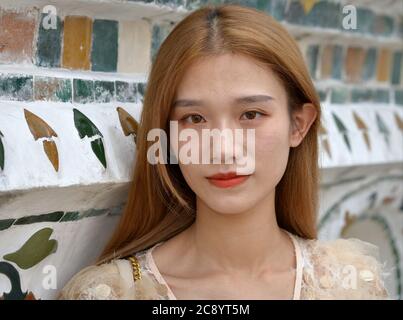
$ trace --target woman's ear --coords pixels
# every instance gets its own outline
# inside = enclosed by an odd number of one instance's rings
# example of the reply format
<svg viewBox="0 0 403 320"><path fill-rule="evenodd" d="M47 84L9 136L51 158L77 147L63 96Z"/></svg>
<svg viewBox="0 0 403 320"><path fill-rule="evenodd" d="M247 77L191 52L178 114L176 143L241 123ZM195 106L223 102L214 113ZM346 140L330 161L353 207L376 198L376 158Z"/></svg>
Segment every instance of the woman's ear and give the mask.
<svg viewBox="0 0 403 320"><path fill-rule="evenodd" d="M315 120L317 116L317 111L315 107L312 103L306 103L298 110L292 111L291 119L292 118L290 138L290 147L296 147L300 144L307 133L312 124Z"/></svg>

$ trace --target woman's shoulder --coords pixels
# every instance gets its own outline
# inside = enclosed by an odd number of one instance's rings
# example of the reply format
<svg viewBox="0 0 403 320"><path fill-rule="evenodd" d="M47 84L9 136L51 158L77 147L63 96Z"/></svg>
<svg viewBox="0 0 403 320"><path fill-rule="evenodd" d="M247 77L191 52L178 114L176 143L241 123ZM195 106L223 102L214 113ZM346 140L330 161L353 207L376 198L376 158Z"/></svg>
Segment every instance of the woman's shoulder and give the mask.
<svg viewBox="0 0 403 320"><path fill-rule="evenodd" d="M158 282L148 266L146 258L148 250L143 250L133 255L131 259L115 259L109 262L97 265L91 265L82 269L71 278L63 288L59 294L58 299L67 300L144 300L151 299L156 300L165 299L167 292L166 288Z"/></svg>
<svg viewBox="0 0 403 320"><path fill-rule="evenodd" d="M380 261L378 247L368 242L353 238L332 240L327 241L323 240L310 240L298 238L298 243L300 244L303 263L303 268L302 289L301 294L304 298L323 299L385 299L389 297L384 285L384 279L386 275L385 266Z"/></svg>

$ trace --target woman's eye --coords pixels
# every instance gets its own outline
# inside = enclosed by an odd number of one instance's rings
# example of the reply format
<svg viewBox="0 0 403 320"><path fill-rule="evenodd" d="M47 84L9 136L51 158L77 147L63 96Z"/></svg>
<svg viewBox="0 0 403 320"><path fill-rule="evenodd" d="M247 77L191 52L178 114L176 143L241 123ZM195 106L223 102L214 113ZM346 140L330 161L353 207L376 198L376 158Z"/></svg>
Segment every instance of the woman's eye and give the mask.
<svg viewBox="0 0 403 320"><path fill-rule="evenodd" d="M193 124L197 124L202 122L205 121L203 117L202 116L197 114L193 114L188 116L183 119L184 120Z"/></svg>
<svg viewBox="0 0 403 320"><path fill-rule="evenodd" d="M248 111L242 114L241 119L246 120L252 120L256 118L261 116L263 114L257 111Z"/></svg>

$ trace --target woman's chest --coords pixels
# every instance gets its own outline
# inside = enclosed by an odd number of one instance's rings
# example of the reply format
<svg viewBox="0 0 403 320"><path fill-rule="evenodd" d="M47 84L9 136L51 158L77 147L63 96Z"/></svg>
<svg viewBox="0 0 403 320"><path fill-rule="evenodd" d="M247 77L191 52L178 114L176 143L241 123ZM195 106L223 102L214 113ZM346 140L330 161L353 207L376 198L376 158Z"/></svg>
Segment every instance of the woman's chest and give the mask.
<svg viewBox="0 0 403 320"><path fill-rule="evenodd" d="M295 281L295 271L291 271L285 273L277 274L270 277L260 278L256 278L245 276L217 277L189 278L180 278L164 276L166 282L175 298L181 300L217 300L221 299L236 300L245 300L249 299L256 300L287 299L293 299L294 295Z"/></svg>

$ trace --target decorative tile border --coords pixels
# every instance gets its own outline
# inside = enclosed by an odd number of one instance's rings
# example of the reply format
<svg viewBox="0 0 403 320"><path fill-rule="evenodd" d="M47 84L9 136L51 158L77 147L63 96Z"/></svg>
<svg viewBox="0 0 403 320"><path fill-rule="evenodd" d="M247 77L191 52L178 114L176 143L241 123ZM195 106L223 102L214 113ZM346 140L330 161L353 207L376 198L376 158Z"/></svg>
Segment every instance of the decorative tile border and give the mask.
<svg viewBox="0 0 403 320"><path fill-rule="evenodd" d="M79 79L58 78L54 77L23 75L19 74L0 74L0 100L23 101L43 101L66 102L87 103L131 102L137 102L143 99L145 83L118 81L110 81Z"/></svg>
<svg viewBox="0 0 403 320"><path fill-rule="evenodd" d="M65 102L88 103L131 102L142 102L145 94L146 83L142 82L129 82L118 80L99 80L77 79L61 78L42 76L35 76L19 74L0 74L0 100L11 101L44 101ZM336 104L357 103L368 102L375 103L392 104L403 106L403 89L390 87L386 88L379 87L370 89L358 86L339 85L323 89L316 89L322 101L326 101L328 96L331 103Z"/></svg>
<svg viewBox="0 0 403 320"><path fill-rule="evenodd" d="M403 182L403 176L401 175L390 175L388 176L380 177L373 180L363 185L361 185L357 188L349 191L332 205L329 208L324 214L321 218L318 224L318 226L319 230L323 228L325 224L329 221L332 216L338 212L338 209L341 203L355 196L359 193L363 192L375 184L379 182L391 180L402 180Z"/></svg>
<svg viewBox="0 0 403 320"><path fill-rule="evenodd" d="M105 209L90 209L82 211L57 211L44 214L25 216L20 218L12 219L0 219L0 232L14 226L20 225L24 225L47 222L68 222L80 220L91 217L107 215L119 215L122 211L125 204L114 207Z"/></svg>

